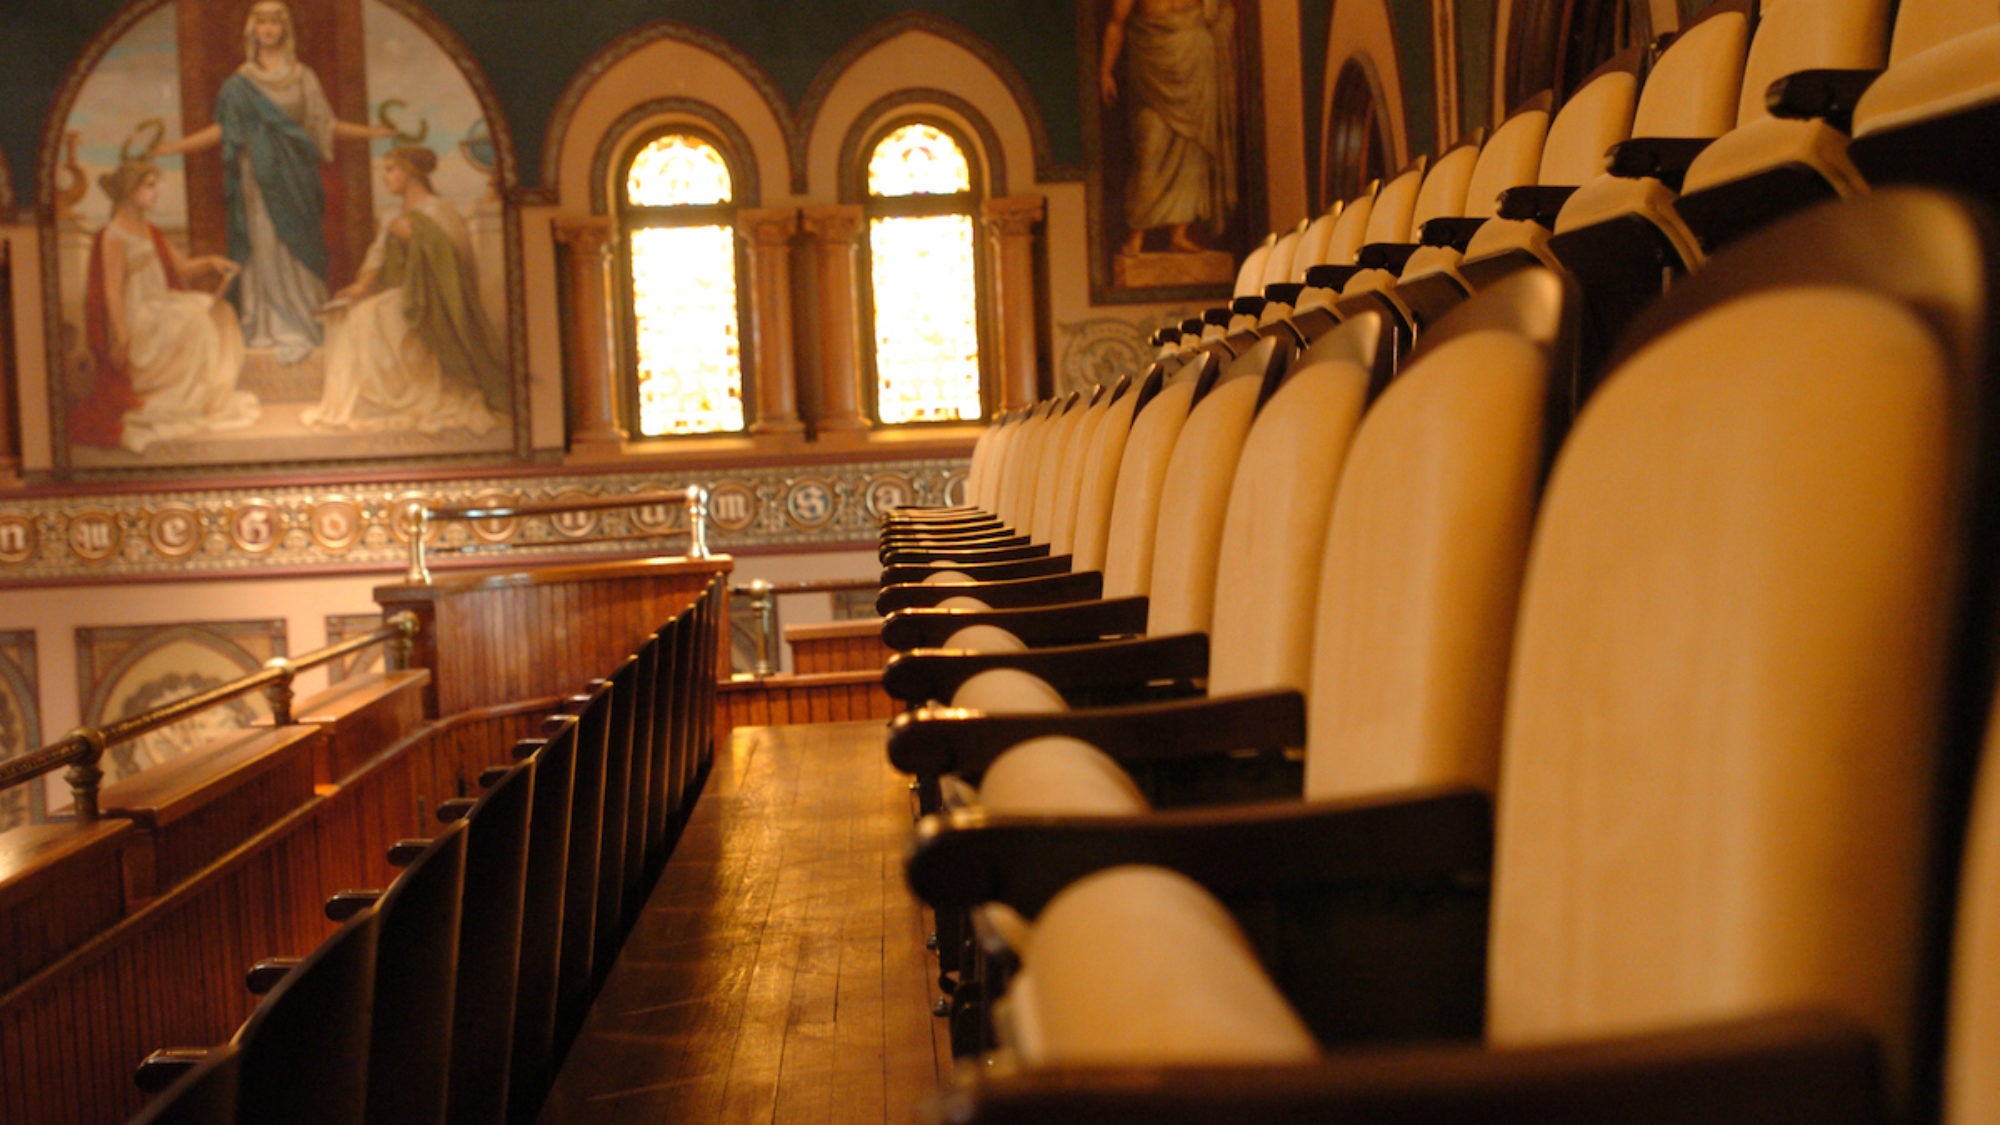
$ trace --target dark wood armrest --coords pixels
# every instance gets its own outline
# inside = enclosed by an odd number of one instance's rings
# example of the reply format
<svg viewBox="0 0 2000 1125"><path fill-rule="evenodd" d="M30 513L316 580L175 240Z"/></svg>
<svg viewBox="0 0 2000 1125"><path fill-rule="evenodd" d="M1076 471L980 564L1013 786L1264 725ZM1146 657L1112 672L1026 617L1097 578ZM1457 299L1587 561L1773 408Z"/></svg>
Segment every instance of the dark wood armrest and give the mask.
<svg viewBox="0 0 2000 1125"><path fill-rule="evenodd" d="M1861 96L1882 71L1874 69L1811 69L1787 74L1773 82L1766 90L1766 107L1774 117L1792 119L1820 119L1843 132L1851 131L1852 113Z"/></svg>
<svg viewBox="0 0 2000 1125"><path fill-rule="evenodd" d="M897 565L886 566L881 573L880 583L883 587L920 582L942 571L958 571L975 581L996 581L1067 573L1071 568L1071 556L1064 555L990 562L978 561L942 561L937 564Z"/></svg>
<svg viewBox="0 0 2000 1125"><path fill-rule="evenodd" d="M330 922L344 922L380 899L384 892L380 889L342 890L328 897L324 906L324 913Z"/></svg>
<svg viewBox="0 0 2000 1125"><path fill-rule="evenodd" d="M1271 283L1265 287L1264 296L1267 303L1277 303L1289 307L1295 305L1305 287L1303 283L1291 282Z"/></svg>
<svg viewBox="0 0 2000 1125"><path fill-rule="evenodd" d="M245 987L250 993L261 996L266 994L304 960L300 957L270 957L256 962L245 974Z"/></svg>
<svg viewBox="0 0 2000 1125"><path fill-rule="evenodd" d="M482 790L490 790L499 784L507 775L513 767L509 765L495 765L483 769L478 776L477 782Z"/></svg>
<svg viewBox="0 0 2000 1125"><path fill-rule="evenodd" d="M1496 215L1500 218L1517 221L1532 221L1552 229L1563 205L1578 188L1574 185L1524 185L1506 189L1499 197Z"/></svg>
<svg viewBox="0 0 2000 1125"><path fill-rule="evenodd" d="M565 711L557 711L544 717L541 724L544 735L554 737L567 727L577 723L578 715Z"/></svg>
<svg viewBox="0 0 2000 1125"><path fill-rule="evenodd" d="M396 841L388 850L387 859L392 866L399 868L405 867L412 862L433 842L426 838L411 838Z"/></svg>
<svg viewBox="0 0 2000 1125"><path fill-rule="evenodd" d="M999 546L980 544L966 546L894 548L885 552L881 560L885 566L903 566L939 561L966 562L995 562L1047 557L1050 553L1050 545L1022 542Z"/></svg>
<svg viewBox="0 0 2000 1125"><path fill-rule="evenodd" d="M142 1060L135 1071L134 1080L138 1090L148 1094L159 1094L205 1061L210 1053L211 1048L180 1047L155 1050Z"/></svg>
<svg viewBox="0 0 2000 1125"><path fill-rule="evenodd" d="M1339 290L1364 267L1357 264L1323 264L1309 267L1305 281L1307 287Z"/></svg>
<svg viewBox="0 0 2000 1125"><path fill-rule="evenodd" d="M530 759L550 741L546 738L529 738L517 740L512 746L510 752L511 760L518 763Z"/></svg>
<svg viewBox="0 0 2000 1125"><path fill-rule="evenodd" d="M1207 675L1209 646L1206 634L1183 634L1166 637L1146 637L1007 652L990 653L948 649L918 649L892 656L883 670L883 687L892 698L911 706L934 700L948 700L965 681L982 671L998 668L1015 668L1037 676L1063 694L1117 686L1138 687L1158 681L1192 681Z"/></svg>
<svg viewBox="0 0 2000 1125"><path fill-rule="evenodd" d="M885 645L900 652L925 647L941 647L957 630L984 623L1005 629L1030 646L1079 643L1117 636L1143 633L1148 609L1147 597L1125 597L1047 606L983 611L929 608L902 610L885 619L882 634Z"/></svg>
<svg viewBox="0 0 2000 1125"><path fill-rule="evenodd" d="M1607 169L1612 175L1624 178L1656 178L1678 192L1688 168L1696 157L1713 142L1713 138L1678 138L1642 137L1629 139L1612 146L1607 155Z"/></svg>
<svg viewBox="0 0 2000 1125"><path fill-rule="evenodd" d="M1303 746L1304 738L1304 700L1298 692L1287 690L1054 714L986 715L961 709L926 708L900 715L891 722L888 749L892 763L905 773L934 778L950 773L978 774L1004 750L1032 738L1056 734L1078 738L1121 760L1160 760L1213 756L1221 753Z"/></svg>
<svg viewBox="0 0 2000 1125"><path fill-rule="evenodd" d="M1448 247L1463 252L1472 238L1486 221L1484 217L1439 217L1426 221L1420 232L1420 242L1422 246L1437 247Z"/></svg>
<svg viewBox="0 0 2000 1125"><path fill-rule="evenodd" d="M471 798L455 798L440 802L436 812L436 817L440 823L451 823L465 818L476 804L476 800Z"/></svg>
<svg viewBox="0 0 2000 1125"><path fill-rule="evenodd" d="M906 874L913 890L935 909L961 909L988 902L1002 902L1032 917L1062 888L1092 872L1124 864L1148 864L1177 870L1226 900L1284 888L1349 886L1394 887L1432 886L1483 887L1491 864L1492 822L1490 798L1474 790L1436 788L1393 797L1321 802L1295 800L1163 811L1136 816L999 816L974 807L925 817L918 825Z"/></svg>
<svg viewBox="0 0 2000 1125"><path fill-rule="evenodd" d="M1170 1125L1175 1122L1252 1121L1267 1124L1395 1122L1399 1125L1583 1125L1745 1125L1788 1122L1828 1125L1876 1125L1889 1119L1882 1106L1876 1044L1866 1030L1835 1016L1799 1013L1574 1045L1502 1049L1442 1045L1341 1052L1307 1063L1266 1066L1118 1069L1053 1068L1004 1076L974 1075L940 1097L929 1120L965 1125L1087 1121L1108 1125Z"/></svg>
<svg viewBox="0 0 2000 1125"><path fill-rule="evenodd" d="M1399 274L1407 262L1420 246L1416 243L1370 243L1361 248L1357 260L1361 269L1380 269Z"/></svg>
<svg viewBox="0 0 2000 1125"><path fill-rule="evenodd" d="M888 535L881 538L877 555L883 557L898 551L993 548L1025 545L1029 543L1028 536L1007 531L994 531L957 535L913 534Z"/></svg>
<svg viewBox="0 0 2000 1125"><path fill-rule="evenodd" d="M893 586L883 590L878 596L876 607L879 614L885 617L898 610L935 605L951 597L963 595L974 597L993 608L1015 608L1093 600L1102 596L1103 580L1101 572L1089 571L982 583L929 585L914 583Z"/></svg>

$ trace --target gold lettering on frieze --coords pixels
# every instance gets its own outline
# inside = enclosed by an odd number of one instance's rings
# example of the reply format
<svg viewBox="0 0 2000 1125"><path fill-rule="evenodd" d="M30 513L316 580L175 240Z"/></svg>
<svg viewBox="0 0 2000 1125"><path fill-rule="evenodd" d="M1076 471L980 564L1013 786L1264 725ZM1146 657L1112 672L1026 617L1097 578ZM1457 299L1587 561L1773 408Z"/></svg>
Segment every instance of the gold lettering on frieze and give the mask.
<svg viewBox="0 0 2000 1125"><path fill-rule="evenodd" d="M600 522L600 513L593 511L573 511L554 514L549 517L550 525L555 534L563 538L576 539L587 537L595 532ZM572 489L560 492L552 498L559 503L573 503L595 499L593 495L585 491Z"/></svg>
<svg viewBox="0 0 2000 1125"><path fill-rule="evenodd" d="M123 542L123 526L115 514L106 511L93 509L79 512L71 516L68 523L66 538L71 553L81 560L90 563L101 562L117 553Z"/></svg>
<svg viewBox="0 0 2000 1125"><path fill-rule="evenodd" d="M30 561L35 555L39 546L40 537L34 522L30 517L14 514L0 515L0 565L17 565Z"/></svg>
<svg viewBox="0 0 2000 1125"><path fill-rule="evenodd" d="M719 529L731 532L739 532L749 527L755 520L759 506L755 493L746 485L732 482L720 485L711 490L709 501L710 520Z"/></svg>
<svg viewBox="0 0 2000 1125"><path fill-rule="evenodd" d="M309 513L308 533L319 548L332 553L346 552L357 543L363 531L365 523L361 507L357 502L343 498L328 498L315 505Z"/></svg>
<svg viewBox="0 0 2000 1125"><path fill-rule="evenodd" d="M171 560L183 559L194 553L201 545L203 537L200 515L191 507L184 504L166 504L154 509L150 514L147 526L148 541L153 551L163 558Z"/></svg>
<svg viewBox="0 0 2000 1125"><path fill-rule="evenodd" d="M238 549L251 554L267 553L277 546L281 535L281 520L279 512L271 503L251 499L230 509L227 526L231 540Z"/></svg>

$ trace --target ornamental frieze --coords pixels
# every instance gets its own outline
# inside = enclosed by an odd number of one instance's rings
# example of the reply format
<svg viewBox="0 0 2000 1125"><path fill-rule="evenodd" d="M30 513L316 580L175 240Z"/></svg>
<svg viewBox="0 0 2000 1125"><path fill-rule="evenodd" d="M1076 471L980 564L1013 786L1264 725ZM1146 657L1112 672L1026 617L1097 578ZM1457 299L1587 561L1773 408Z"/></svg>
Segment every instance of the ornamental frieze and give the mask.
<svg viewBox="0 0 2000 1125"><path fill-rule="evenodd" d="M225 578L274 567L290 571L375 569L398 570L407 563L410 528L403 512L412 498L436 507L484 506L609 497L699 484L709 491L709 548L736 553L873 544L879 513L900 504L961 503L966 463L955 459L745 468L688 473L558 474L523 478L278 488L269 486L0 499L0 585L195 576ZM490 553L498 544L543 556L572 557L630 554L653 536L663 550L675 550L687 516L677 504L545 517L515 517L433 525L426 540L435 560L449 564L453 547L469 546Z"/></svg>

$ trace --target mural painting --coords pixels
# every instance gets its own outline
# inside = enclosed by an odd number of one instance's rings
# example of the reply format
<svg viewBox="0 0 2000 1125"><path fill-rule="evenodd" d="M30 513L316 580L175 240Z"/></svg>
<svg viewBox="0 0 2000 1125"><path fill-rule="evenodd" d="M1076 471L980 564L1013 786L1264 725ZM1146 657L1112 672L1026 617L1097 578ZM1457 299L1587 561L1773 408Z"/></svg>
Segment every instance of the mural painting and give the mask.
<svg viewBox="0 0 2000 1125"><path fill-rule="evenodd" d="M1233 0L1096 0L1078 6L1085 81L1084 115L1091 221L1093 303L1198 299L1228 296L1238 257L1262 232L1261 183L1257 177L1255 83L1248 43L1254 40L1254 8Z"/></svg>
<svg viewBox="0 0 2000 1125"><path fill-rule="evenodd" d="M478 97L460 65L411 17L384 0L172 0L122 22L81 80L64 122L55 229L62 413L55 438L71 469L120 469L506 452L516 449L518 389L507 329L507 232L495 183L495 146Z"/></svg>
<svg viewBox="0 0 2000 1125"><path fill-rule="evenodd" d="M32 630L0 630L0 762L34 751L42 744L37 682L36 633ZM45 817L45 784L31 783L0 791L0 833L24 825L41 822Z"/></svg>
<svg viewBox="0 0 2000 1125"><path fill-rule="evenodd" d="M279 619L165 625L80 627L76 630L79 682L85 699L84 724L99 727L217 687L258 670L270 658L287 655L286 623ZM177 758L233 730L246 728L270 716L268 704L261 694L253 693L211 708L108 750L101 762L105 785Z"/></svg>

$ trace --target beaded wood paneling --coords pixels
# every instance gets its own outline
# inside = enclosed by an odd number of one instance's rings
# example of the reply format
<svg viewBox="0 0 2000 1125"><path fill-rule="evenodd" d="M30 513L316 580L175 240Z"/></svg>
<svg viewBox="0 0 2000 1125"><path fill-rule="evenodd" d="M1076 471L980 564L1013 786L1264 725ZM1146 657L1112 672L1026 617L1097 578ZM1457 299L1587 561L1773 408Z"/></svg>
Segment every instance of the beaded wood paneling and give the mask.
<svg viewBox="0 0 2000 1125"><path fill-rule="evenodd" d="M895 702L882 690L880 670L869 672L846 672L807 676L787 675L729 681L718 686L717 740L726 740L733 729L741 727L879 719L885 722L897 713Z"/></svg>
<svg viewBox="0 0 2000 1125"><path fill-rule="evenodd" d="M422 622L413 663L433 671L434 714L446 715L509 700L574 692L637 649L646 637L691 604L717 575L728 573L734 564L726 557L697 560L647 560L542 569L514 574L441 578L432 585L395 584L376 588L375 597L386 613L412 609Z"/></svg>
<svg viewBox="0 0 2000 1125"><path fill-rule="evenodd" d="M880 671L893 652L880 640L880 619L822 625L789 627L786 631L786 640L791 649L794 669L800 675L855 671Z"/></svg>
<svg viewBox="0 0 2000 1125"><path fill-rule="evenodd" d="M0 835L0 990L4 990L117 921L124 909L121 859L134 834L130 824L109 819L92 825L57 824L26 827Z"/></svg>
<svg viewBox="0 0 2000 1125"><path fill-rule="evenodd" d="M135 1062L158 1046L212 1044L228 1038L255 1001L242 987L242 972L262 956L307 953L332 927L321 913L326 895L343 888L383 886L393 877L385 849L397 839L428 834L431 811L484 765L503 762L514 740L537 729L554 701L542 700L460 716L428 727L378 756L333 793L291 813L213 865L0 997L0 1122L40 1125L91 1125L124 1121L143 1101L130 1080Z"/></svg>

